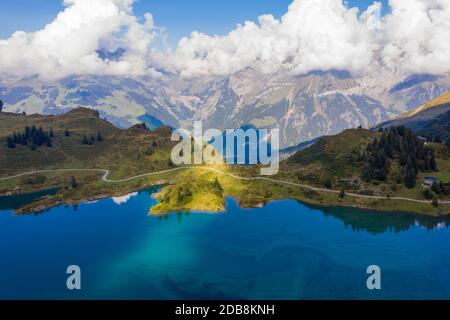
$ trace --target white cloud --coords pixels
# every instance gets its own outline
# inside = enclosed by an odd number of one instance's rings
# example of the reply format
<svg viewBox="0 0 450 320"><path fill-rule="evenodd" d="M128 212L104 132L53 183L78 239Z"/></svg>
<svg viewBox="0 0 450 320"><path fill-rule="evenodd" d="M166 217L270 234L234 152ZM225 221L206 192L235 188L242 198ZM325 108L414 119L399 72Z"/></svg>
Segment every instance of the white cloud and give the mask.
<svg viewBox="0 0 450 320"><path fill-rule="evenodd" d="M252 67L265 72L271 72L284 69L294 72L306 72L316 69L345 69L355 72L360 72L371 62L373 53L376 48L371 35L372 30L368 26L369 22L373 24L374 16L379 5L366 12L363 17L359 17L357 8L347 8L341 0L295 0L289 7L288 12L279 20L270 15L260 16L258 23L247 21L244 25L240 25L226 36L209 36L194 31L190 38L185 38L181 40L176 51L176 68L186 75L211 74L225 74L234 72L246 67Z"/></svg>
<svg viewBox="0 0 450 320"><path fill-rule="evenodd" d="M258 23L250 22L240 25L226 36L210 36L197 32L181 40L176 51L175 68L185 76L212 74L222 75L234 72L246 67L251 67L267 73L283 69L295 73L302 73L317 69L344 69L359 74L369 70L368 66L375 63L378 54L388 67L408 73L443 73L450 72L450 0L390 0L391 13L381 18L381 4L375 1L365 12L359 13L356 8L348 8L342 0L294 0L285 15L279 20L270 15L260 16Z"/></svg>
<svg viewBox="0 0 450 320"><path fill-rule="evenodd" d="M150 44L155 34L152 15L147 14L145 24L140 24L137 19L132 13L133 0L65 0L64 3L66 7L55 19L41 30L33 33L27 33L20 31L15 32L9 39L0 40L0 69L4 72L19 74L33 74L37 73L44 77L60 77L76 73L113 74L125 74L130 75L150 73L148 60L151 55ZM100 48L110 46L127 48L125 54L119 61L105 61L99 58L96 52Z"/></svg>
<svg viewBox="0 0 450 320"><path fill-rule="evenodd" d="M383 58L386 64L391 67L399 66L407 72L411 72L415 73L419 72L438 73L450 72L450 0L390 0L390 5L393 12L385 18L384 25L384 29L385 41L382 53Z"/></svg>
<svg viewBox="0 0 450 320"><path fill-rule="evenodd" d="M381 3L375 2L364 13L346 6L343 0L294 0L285 15L278 19L269 14L259 17L257 22L247 21L224 36L212 36L199 32L193 32L190 37L182 38L174 52L150 49L160 31L155 25L151 13L144 15L145 21L141 23L131 10L135 0L65 0L65 9L43 29L34 33L16 32L8 39L0 41L0 71L16 74L39 74L44 77L61 77L72 74L109 74L130 75L157 74L153 66L179 73L184 76L211 75L225 75L250 67L268 73L284 70L294 73L303 73L318 69L344 69L356 74L364 74L379 56L388 67L411 73L420 72L439 73L450 72L450 0L389 0L392 12L380 19ZM120 47L126 49L124 56L116 61L104 61L97 55L96 50L107 48L114 49Z"/></svg>

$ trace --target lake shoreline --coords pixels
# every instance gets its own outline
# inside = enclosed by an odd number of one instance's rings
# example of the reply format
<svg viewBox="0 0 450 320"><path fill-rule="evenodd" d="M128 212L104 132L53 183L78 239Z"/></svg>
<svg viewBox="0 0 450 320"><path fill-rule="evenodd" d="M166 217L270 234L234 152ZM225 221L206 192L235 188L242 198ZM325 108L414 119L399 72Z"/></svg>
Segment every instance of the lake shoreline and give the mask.
<svg viewBox="0 0 450 320"><path fill-rule="evenodd" d="M210 168L185 168L185 170L165 172L158 175L138 176L133 180L114 183L98 179L98 173L89 173L77 176L75 186L70 185L72 175L66 174L58 176L51 180L42 178L44 182L38 185L28 184L21 187L20 194L30 193L58 187L59 193L37 200L15 209L17 214L26 214L38 211L44 211L59 205L75 205L85 202L93 201L110 197L116 197L156 186L163 187L161 191L165 190L164 186L170 186L170 201L165 203L159 202L153 213L160 215L169 214L174 211L197 211L218 212L223 211L224 197L231 197L237 199L242 208L259 208L274 200L281 200L292 199L306 204L319 206L324 208L335 207L352 208L378 212L409 213L425 216L443 217L450 216L450 203L439 203L437 207L433 206L431 202L419 199L401 199L376 197L372 198L364 195L359 196L346 192L342 194L336 190L327 190L314 186L303 185L287 181L252 178L248 171L240 172L238 167L235 171L227 171L228 167ZM179 191L188 193L181 201L177 200ZM9 186L4 182L4 190L11 189L11 182Z"/></svg>
<svg viewBox="0 0 450 320"><path fill-rule="evenodd" d="M121 197L136 192L141 192L151 188L159 187L160 190L151 195L156 200L157 196L165 186L170 184L167 182L158 181L158 183L150 184L137 189L133 188L119 193L109 192L88 196L82 198L66 199L53 199L51 195L47 195L32 202L13 210L15 214L20 215L32 214L46 211L53 208L61 206L76 206L85 203L116 197ZM296 201L302 204L319 209L329 209L338 208L359 210L377 214L387 214L410 215L421 217L443 218L450 217L450 213L440 214L433 214L425 212L400 210L389 210L359 206L344 205L338 201L328 204L323 204L313 200L309 201L295 197L284 197L276 198L261 202L255 202L254 204L244 203L237 197L231 196L224 197L236 200L240 208L245 209L254 209L263 208L272 203L280 201ZM218 214L226 212L226 207L219 211L209 210L203 211L193 207L187 207L185 208L177 208L168 212L148 213L155 216L160 216L169 215L175 212L185 211L188 212L202 212L212 214ZM7 196L0 196L4 198L13 198L17 196L22 196L29 195L52 190L48 189L46 190L40 190L33 192ZM388 200L392 202L397 200Z"/></svg>

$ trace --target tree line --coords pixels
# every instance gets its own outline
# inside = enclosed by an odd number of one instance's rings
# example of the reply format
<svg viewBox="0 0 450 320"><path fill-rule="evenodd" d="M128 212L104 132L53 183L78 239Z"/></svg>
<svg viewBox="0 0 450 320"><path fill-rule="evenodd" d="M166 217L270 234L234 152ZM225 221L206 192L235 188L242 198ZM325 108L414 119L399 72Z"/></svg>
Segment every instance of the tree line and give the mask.
<svg viewBox="0 0 450 320"><path fill-rule="evenodd" d="M98 142L102 142L103 140L103 138L100 132L98 132L95 138L94 135L92 135L89 137L86 135L84 135L81 141L82 144L85 145L93 145L96 141Z"/></svg>
<svg viewBox="0 0 450 320"><path fill-rule="evenodd" d="M407 188L415 188L418 172L429 172L437 170L437 165L435 157L434 150L425 146L424 142L417 138L411 129L401 126L385 129L380 129L381 137L377 138L367 146L366 150L360 156L358 160L364 164L363 179L368 182L375 180L384 181L388 179L388 174L391 170L391 164L395 161L398 163L402 171L395 179L397 183L404 183Z"/></svg>
<svg viewBox="0 0 450 320"><path fill-rule="evenodd" d="M32 127L26 126L22 132L14 133L6 138L8 148L14 148L18 145L29 146L30 150L34 150L38 147L43 146L52 147L52 139L54 136L53 130L45 131L41 127L37 128L34 124Z"/></svg>
<svg viewBox="0 0 450 320"><path fill-rule="evenodd" d="M52 127L48 131L44 131L41 127L37 127L34 125L32 126L26 126L23 131L19 132L14 132L10 135L6 137L6 144L8 148L13 149L18 145L27 146L33 151L37 148L41 146L46 146L51 148L53 145L52 139L55 136ZM97 132L96 136L92 135L90 136L84 135L82 139L81 138L81 143L87 145L92 145L96 142L100 142L105 141L101 133ZM65 137L69 137L73 134L67 129L65 129L64 134Z"/></svg>

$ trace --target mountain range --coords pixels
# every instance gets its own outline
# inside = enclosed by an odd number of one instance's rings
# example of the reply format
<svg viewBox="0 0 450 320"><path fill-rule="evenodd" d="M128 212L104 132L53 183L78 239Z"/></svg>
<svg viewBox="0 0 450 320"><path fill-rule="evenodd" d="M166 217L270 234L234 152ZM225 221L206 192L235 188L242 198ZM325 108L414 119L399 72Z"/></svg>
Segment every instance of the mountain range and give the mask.
<svg viewBox="0 0 450 320"><path fill-rule="evenodd" d="M143 122L151 129L164 125L190 127L193 120L203 120L205 128L217 128L222 130L250 125L260 128L280 127L281 147L288 147L326 135L336 134L346 129L360 126L368 128L391 119L445 93L450 90L450 74L439 76L425 74L403 75L377 70L364 77L353 77L349 72L337 70L315 71L300 75L293 75L281 72L269 75L248 68L228 76L214 76L186 79L173 74L165 74L162 78L103 76L86 75L69 77L59 80L44 80L37 76L18 78L6 75L0 75L0 98L5 104L3 109L8 112L34 114L60 114L78 107L85 107L97 110L102 118L124 129Z"/></svg>

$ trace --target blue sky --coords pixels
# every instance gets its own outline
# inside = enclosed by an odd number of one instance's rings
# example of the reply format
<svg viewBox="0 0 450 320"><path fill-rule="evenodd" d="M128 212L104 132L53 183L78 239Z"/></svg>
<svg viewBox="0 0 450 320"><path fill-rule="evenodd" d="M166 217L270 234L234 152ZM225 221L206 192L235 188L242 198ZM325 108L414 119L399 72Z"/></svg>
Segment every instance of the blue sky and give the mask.
<svg viewBox="0 0 450 320"><path fill-rule="evenodd" d="M292 0L140 0L134 7L135 14L140 16L147 12L151 12L157 25L166 28L170 45L174 45L181 37L189 35L193 31L199 31L209 34L225 34L234 28L236 24L248 20L254 20L259 16L266 13L270 13L277 17L284 14ZM63 9L62 0L2 0L0 4L0 38L8 38L12 32L17 30L34 31L38 30L54 19L57 13ZM362 11L374 1L370 0L348 0L349 6L358 6ZM381 0L385 8L387 0Z"/></svg>

